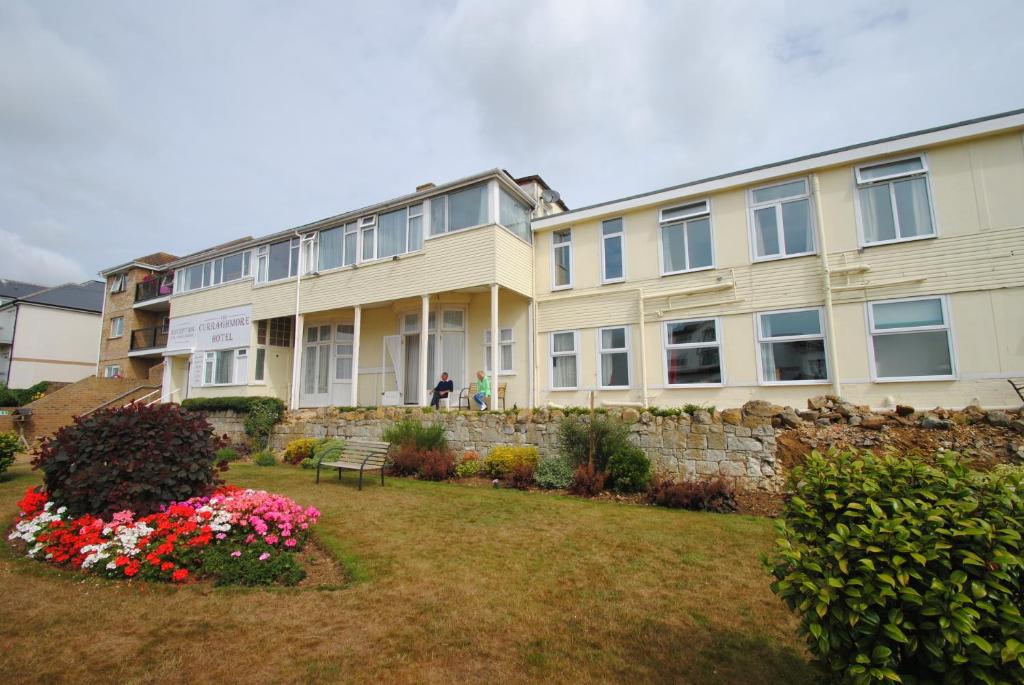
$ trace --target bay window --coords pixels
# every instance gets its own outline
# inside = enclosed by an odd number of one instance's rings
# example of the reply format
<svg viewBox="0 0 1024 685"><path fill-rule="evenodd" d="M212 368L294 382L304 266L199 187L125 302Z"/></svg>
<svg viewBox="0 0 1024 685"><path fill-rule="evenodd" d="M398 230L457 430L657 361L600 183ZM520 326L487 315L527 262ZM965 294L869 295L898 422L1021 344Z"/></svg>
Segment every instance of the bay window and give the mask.
<svg viewBox="0 0 1024 685"><path fill-rule="evenodd" d="M627 388L630 384L629 341L628 328L623 326L602 328L598 330L598 353L600 369L600 387L605 388Z"/></svg>
<svg viewBox="0 0 1024 685"><path fill-rule="evenodd" d="M713 267L713 251L709 201L702 201L686 205L661 210L660 216L662 275L668 275Z"/></svg>
<svg viewBox="0 0 1024 685"><path fill-rule="evenodd" d="M552 233L552 290L572 288L572 229L559 230Z"/></svg>
<svg viewBox="0 0 1024 685"><path fill-rule="evenodd" d="M576 389L578 385L578 332L574 331L550 333L550 351L552 363L551 370L551 390L558 390Z"/></svg>
<svg viewBox="0 0 1024 685"><path fill-rule="evenodd" d="M828 378L828 367L825 343L822 311L818 308L760 313L756 315L756 324L761 371L762 383L800 383L825 382Z"/></svg>
<svg viewBox="0 0 1024 685"><path fill-rule="evenodd" d="M624 281L624 239L623 218L609 219L602 222L602 282L607 283Z"/></svg>
<svg viewBox="0 0 1024 685"><path fill-rule="evenodd" d="M710 319L671 321L665 323L664 334L666 381L669 386L700 385L717 385L723 383L721 343L721 339L718 319Z"/></svg>
<svg viewBox="0 0 1024 685"><path fill-rule="evenodd" d="M924 155L904 159L857 167L855 171L858 200L858 213L861 226L863 244L868 245L896 242L934 236L935 230L931 205L927 166Z"/></svg>
<svg viewBox="0 0 1024 685"><path fill-rule="evenodd" d="M755 259L773 259L812 254L814 249L809 191L806 178L750 190L750 200L754 253Z"/></svg>
<svg viewBox="0 0 1024 685"><path fill-rule="evenodd" d="M868 303L873 373L875 380L908 380L951 379L955 377L955 369L947 301L943 296L872 302Z"/></svg>

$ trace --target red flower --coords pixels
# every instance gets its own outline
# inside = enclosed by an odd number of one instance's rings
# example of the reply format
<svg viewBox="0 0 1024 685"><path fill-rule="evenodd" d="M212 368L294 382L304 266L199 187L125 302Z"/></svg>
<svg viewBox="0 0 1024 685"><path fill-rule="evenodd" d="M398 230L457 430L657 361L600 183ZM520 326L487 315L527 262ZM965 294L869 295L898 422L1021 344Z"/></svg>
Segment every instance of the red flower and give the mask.
<svg viewBox="0 0 1024 685"><path fill-rule="evenodd" d="M188 576L190 572L186 569L182 568L175 571L174 572L171 577L172 581L177 582L183 582Z"/></svg>
<svg viewBox="0 0 1024 685"><path fill-rule="evenodd" d="M137 574L140 570L141 566L138 561L133 560L125 567L124 572L126 576L131 577Z"/></svg>
<svg viewBox="0 0 1024 685"><path fill-rule="evenodd" d="M124 555L119 555L115 560L115 566L120 567L125 565L129 563L130 558Z"/></svg>
<svg viewBox="0 0 1024 685"><path fill-rule="evenodd" d="M174 568L174 564L169 561L165 561L161 566L161 570L166 572L171 570Z"/></svg>
<svg viewBox="0 0 1024 685"><path fill-rule="evenodd" d="M32 486L26 489L24 497L16 503L24 517L30 517L43 509L48 500L48 498L45 492L37 492Z"/></svg>

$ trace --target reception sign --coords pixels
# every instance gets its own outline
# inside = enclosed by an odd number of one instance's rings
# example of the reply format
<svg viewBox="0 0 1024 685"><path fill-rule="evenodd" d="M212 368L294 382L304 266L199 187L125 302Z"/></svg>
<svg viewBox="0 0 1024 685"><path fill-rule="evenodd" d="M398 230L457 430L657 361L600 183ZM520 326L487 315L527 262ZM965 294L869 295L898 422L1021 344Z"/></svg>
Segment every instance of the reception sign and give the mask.
<svg viewBox="0 0 1024 685"><path fill-rule="evenodd" d="M171 318L169 326L167 350L199 350L204 351L248 347L251 341L252 321L252 306L245 306Z"/></svg>

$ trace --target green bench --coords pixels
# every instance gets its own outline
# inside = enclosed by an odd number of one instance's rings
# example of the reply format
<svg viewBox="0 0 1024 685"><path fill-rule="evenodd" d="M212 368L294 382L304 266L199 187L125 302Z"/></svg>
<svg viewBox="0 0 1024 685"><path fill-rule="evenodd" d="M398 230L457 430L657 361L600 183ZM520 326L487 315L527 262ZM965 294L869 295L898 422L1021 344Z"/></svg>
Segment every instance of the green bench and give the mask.
<svg viewBox="0 0 1024 685"><path fill-rule="evenodd" d="M316 484L320 483L320 468L332 468L338 470L339 481L343 470L359 471L359 490L362 489L364 471L380 470L381 485L384 485L384 469L386 465L390 446L389 442L347 440L341 456L335 460L319 462L316 467Z"/></svg>

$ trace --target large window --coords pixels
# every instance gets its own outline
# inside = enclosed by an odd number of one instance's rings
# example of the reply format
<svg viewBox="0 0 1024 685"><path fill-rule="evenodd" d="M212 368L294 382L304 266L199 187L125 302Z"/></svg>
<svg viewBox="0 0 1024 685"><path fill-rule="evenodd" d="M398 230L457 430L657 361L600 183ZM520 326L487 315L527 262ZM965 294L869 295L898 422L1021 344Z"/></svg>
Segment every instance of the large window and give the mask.
<svg viewBox="0 0 1024 685"><path fill-rule="evenodd" d="M179 292L186 292L202 288L236 281L250 276L251 251L244 251L186 267L178 271L174 283Z"/></svg>
<svg viewBox="0 0 1024 685"><path fill-rule="evenodd" d="M666 383L671 386L694 385L717 385L723 382L721 343L718 319L702 319L700 320L670 321L665 323L665 353Z"/></svg>
<svg viewBox="0 0 1024 685"><path fill-rule="evenodd" d="M354 324L340 324L336 326L335 339L335 380L342 381L350 381L353 376Z"/></svg>
<svg viewBox="0 0 1024 685"><path fill-rule="evenodd" d="M124 316L114 317L110 320L110 326L109 337L114 338L121 337L124 332Z"/></svg>
<svg viewBox="0 0 1024 685"><path fill-rule="evenodd" d="M926 379L949 379L955 376L951 335L946 298L941 297L873 302L868 304L874 375L877 380Z"/></svg>
<svg viewBox="0 0 1024 685"><path fill-rule="evenodd" d="M484 183L452 192L448 194L431 198L430 202L431 210L431 235L437 235L445 233L488 223L489 208L488 191L489 185Z"/></svg>
<svg viewBox="0 0 1024 685"><path fill-rule="evenodd" d="M619 282L625 278L624 266L624 230L623 219L616 218L602 222L602 281L606 283Z"/></svg>
<svg viewBox="0 0 1024 685"><path fill-rule="evenodd" d="M210 351L203 353L202 385L236 385L247 384L247 349L241 349Z"/></svg>
<svg viewBox="0 0 1024 685"><path fill-rule="evenodd" d="M598 334L600 374L600 384L602 388L624 388L630 386L629 361L629 336L627 327L618 326L599 329Z"/></svg>
<svg viewBox="0 0 1024 685"><path fill-rule="evenodd" d="M662 253L662 274L666 275L713 267L713 252L709 202L702 201L683 206L664 209L660 212L661 249Z"/></svg>
<svg viewBox="0 0 1024 685"><path fill-rule="evenodd" d="M859 214L864 245L895 242L933 236L935 232L928 183L926 162L922 155L910 158L877 164L858 167L855 172L857 186Z"/></svg>
<svg viewBox="0 0 1024 685"><path fill-rule="evenodd" d="M571 228L559 231L555 231L552 235L552 290L563 289L572 287L572 233Z"/></svg>
<svg viewBox="0 0 1024 685"><path fill-rule="evenodd" d="M805 383L826 381L828 377L828 368L824 334L822 311L818 308L761 313L757 315L757 332L763 383Z"/></svg>
<svg viewBox="0 0 1024 685"><path fill-rule="evenodd" d="M551 379L551 389L556 390L576 389L578 385L578 332L574 331L550 333L552 368Z"/></svg>
<svg viewBox="0 0 1024 685"><path fill-rule="evenodd" d="M516 198L504 188L499 188L499 223L511 232L527 242L532 242L532 234L530 228L531 208Z"/></svg>
<svg viewBox="0 0 1024 685"><path fill-rule="evenodd" d="M418 204L381 214L377 218L377 233L376 254L370 253L364 243L364 259L385 258L418 250L422 247L423 215L423 204Z"/></svg>
<svg viewBox="0 0 1024 685"><path fill-rule="evenodd" d="M810 202L807 179L793 181L755 189L750 192L754 253L755 259L771 259L810 254L814 253Z"/></svg>
<svg viewBox="0 0 1024 685"><path fill-rule="evenodd" d="M500 328L499 366L500 365L499 373L514 373L514 336L512 328ZM484 347L485 371L490 375L492 367L491 329L484 330Z"/></svg>
<svg viewBox="0 0 1024 685"><path fill-rule="evenodd" d="M297 275L299 267L300 238L295 237L268 245L263 245L257 248L257 281L262 282L268 282L288 278Z"/></svg>

